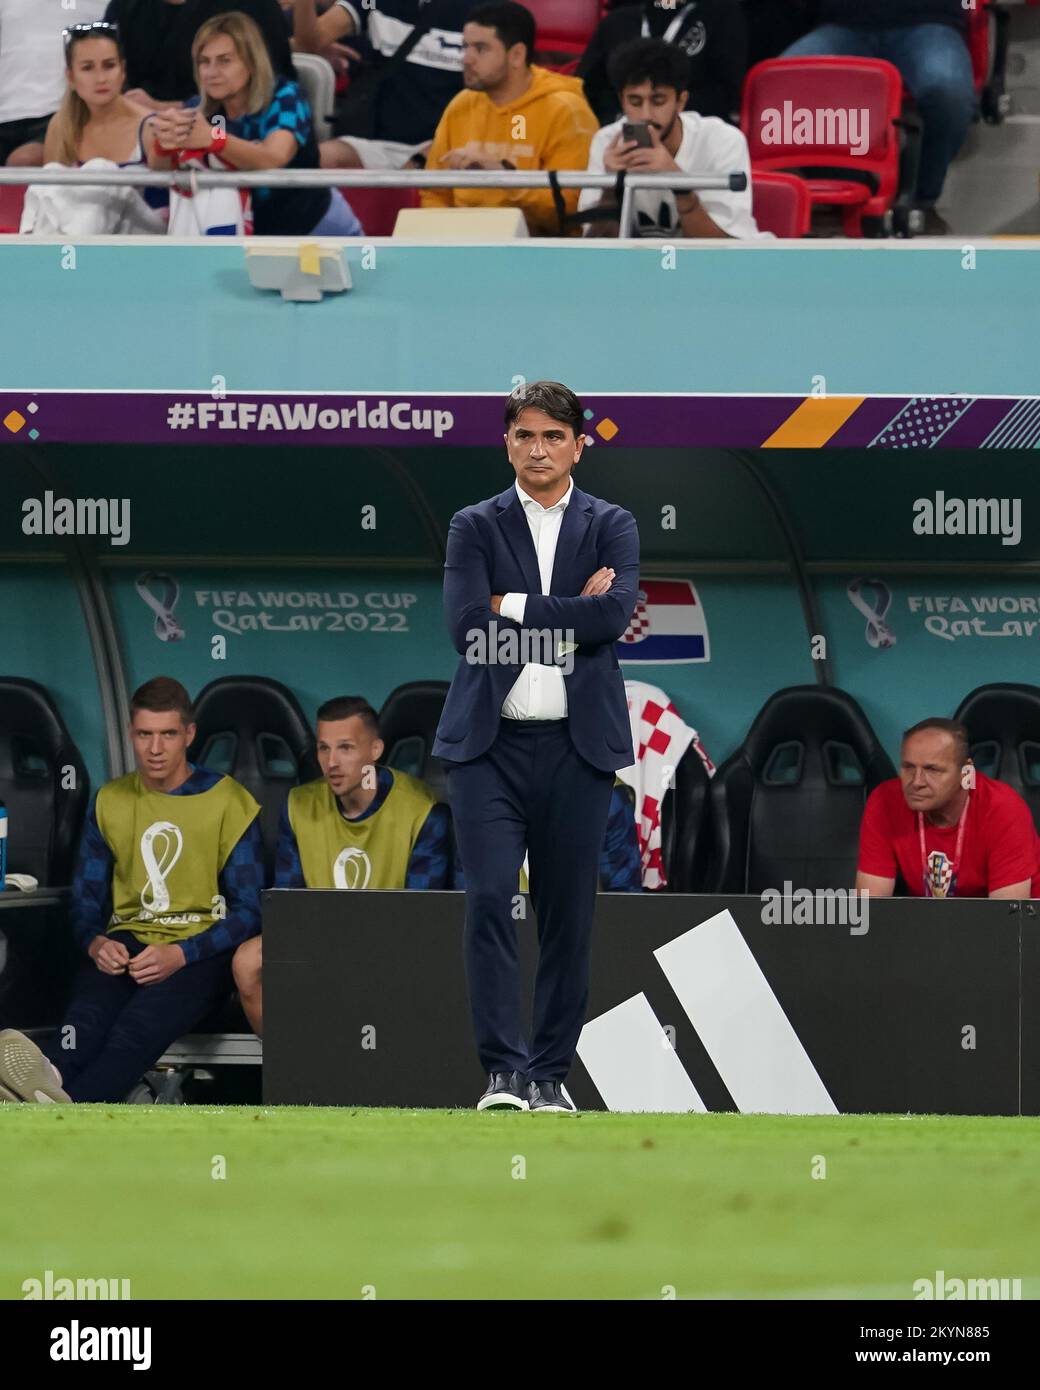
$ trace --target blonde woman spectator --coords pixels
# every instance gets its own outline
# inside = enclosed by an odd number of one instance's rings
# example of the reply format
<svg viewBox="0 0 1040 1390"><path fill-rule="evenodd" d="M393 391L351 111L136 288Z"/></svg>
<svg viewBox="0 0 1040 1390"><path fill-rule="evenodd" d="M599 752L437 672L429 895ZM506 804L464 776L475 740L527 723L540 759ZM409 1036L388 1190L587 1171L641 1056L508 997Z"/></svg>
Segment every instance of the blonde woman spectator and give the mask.
<svg viewBox="0 0 1040 1390"><path fill-rule="evenodd" d="M126 72L116 26L99 21L74 25L64 31L66 90L59 109L48 123L44 144L44 160L47 167L130 168L145 166L141 132L152 114L121 95ZM39 184L28 187L20 231L41 234L89 234L162 232L165 225L159 213L136 188L107 185L83 186ZM164 190L148 190L157 205L164 196Z"/></svg>
<svg viewBox="0 0 1040 1390"><path fill-rule="evenodd" d="M319 169L319 158L310 108L296 82L274 74L260 28L244 14L233 11L203 23L195 37L192 50L199 95L182 108L158 112L145 129L146 154L152 168L170 168L172 151L204 150L219 154L223 161L238 170ZM314 187L276 188L252 188L254 230L257 235L361 235L360 223L338 189Z"/></svg>
<svg viewBox="0 0 1040 1390"><path fill-rule="evenodd" d="M142 145L142 127L152 113L122 95L126 72L117 27L102 21L84 25L75 25L64 32L67 88L60 107L48 124L44 145L44 161L75 167L95 158L106 159L122 167L146 166Z"/></svg>

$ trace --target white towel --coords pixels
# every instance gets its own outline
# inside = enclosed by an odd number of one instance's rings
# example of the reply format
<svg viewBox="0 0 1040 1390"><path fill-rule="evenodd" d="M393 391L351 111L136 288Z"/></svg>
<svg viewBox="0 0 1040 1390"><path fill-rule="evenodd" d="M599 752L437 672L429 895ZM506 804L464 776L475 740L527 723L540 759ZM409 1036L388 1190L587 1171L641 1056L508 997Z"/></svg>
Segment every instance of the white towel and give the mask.
<svg viewBox="0 0 1040 1390"><path fill-rule="evenodd" d="M34 184L27 187L20 226L21 234L64 236L163 234L166 229L161 215L148 206L138 190L130 186ZM109 160L96 158L84 162L82 169L119 169L119 165ZM49 163L45 168L64 168L60 163Z"/></svg>

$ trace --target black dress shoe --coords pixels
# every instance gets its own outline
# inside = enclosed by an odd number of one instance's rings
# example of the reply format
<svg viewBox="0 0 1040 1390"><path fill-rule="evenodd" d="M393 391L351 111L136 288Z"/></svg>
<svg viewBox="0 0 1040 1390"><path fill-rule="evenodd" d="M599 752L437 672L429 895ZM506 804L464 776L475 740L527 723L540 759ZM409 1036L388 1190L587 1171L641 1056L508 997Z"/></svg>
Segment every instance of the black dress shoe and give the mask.
<svg viewBox="0 0 1040 1390"><path fill-rule="evenodd" d="M933 205L921 205L911 210L910 217L910 229L915 235L934 236L951 236L951 229L948 223L937 211Z"/></svg>
<svg viewBox="0 0 1040 1390"><path fill-rule="evenodd" d="M514 1110L527 1111L528 1102L524 1095L523 1079L520 1073L514 1072L496 1072L489 1074L489 1086L476 1105L478 1110Z"/></svg>
<svg viewBox="0 0 1040 1390"><path fill-rule="evenodd" d="M577 1109L562 1082L544 1080L527 1083L526 1091L530 1111L538 1111L576 1114Z"/></svg>

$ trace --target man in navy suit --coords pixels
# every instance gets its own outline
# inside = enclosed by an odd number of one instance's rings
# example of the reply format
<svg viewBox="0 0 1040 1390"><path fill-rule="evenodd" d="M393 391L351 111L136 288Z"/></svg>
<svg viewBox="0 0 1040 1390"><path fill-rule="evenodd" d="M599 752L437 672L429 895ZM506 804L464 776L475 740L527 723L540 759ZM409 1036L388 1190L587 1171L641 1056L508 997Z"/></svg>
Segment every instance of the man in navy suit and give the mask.
<svg viewBox="0 0 1040 1390"><path fill-rule="evenodd" d="M453 517L447 542L444 594L447 621L460 660L442 713L433 752L447 762L451 807L466 886L465 959L477 1049L490 1081L477 1109L575 1111L564 1085L586 1012L597 876L615 771L634 762L624 683L615 650L635 607L639 573L638 531L630 512L577 490L570 476L584 449L582 405L561 383L542 381L519 386L507 400L505 444L516 483L494 498L464 508ZM518 881L526 850L540 947L530 1045L521 1024L516 929Z"/></svg>

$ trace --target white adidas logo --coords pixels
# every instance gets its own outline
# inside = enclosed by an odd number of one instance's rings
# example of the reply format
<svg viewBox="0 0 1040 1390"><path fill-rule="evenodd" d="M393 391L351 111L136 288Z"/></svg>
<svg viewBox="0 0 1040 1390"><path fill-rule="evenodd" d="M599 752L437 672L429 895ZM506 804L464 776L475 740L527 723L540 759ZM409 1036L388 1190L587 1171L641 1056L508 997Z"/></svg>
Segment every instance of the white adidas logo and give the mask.
<svg viewBox="0 0 1040 1390"><path fill-rule="evenodd" d="M654 951L654 955L741 1113L838 1114L835 1104L730 913L727 909ZM708 1110L644 993L640 993L585 1024L576 1050L609 1111L704 1112ZM719 978L727 980L724 996L717 988Z"/></svg>

